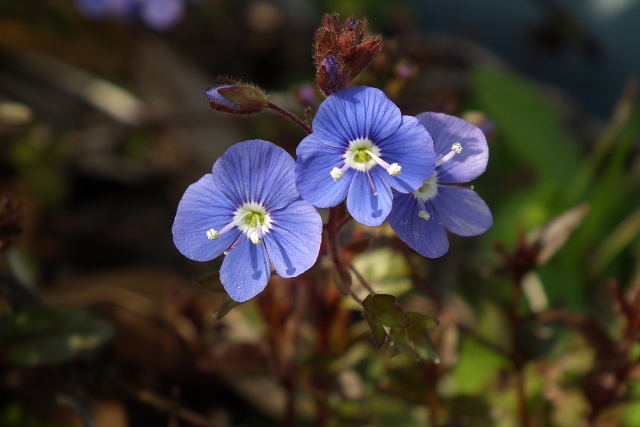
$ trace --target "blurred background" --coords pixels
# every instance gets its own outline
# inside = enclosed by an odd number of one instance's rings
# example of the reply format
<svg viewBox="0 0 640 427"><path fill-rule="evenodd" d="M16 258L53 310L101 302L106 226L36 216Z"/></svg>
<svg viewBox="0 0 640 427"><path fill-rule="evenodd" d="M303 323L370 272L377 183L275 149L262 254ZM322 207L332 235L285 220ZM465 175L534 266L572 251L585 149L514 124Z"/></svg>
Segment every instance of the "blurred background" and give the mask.
<svg viewBox="0 0 640 427"><path fill-rule="evenodd" d="M640 0L401 0L139 0L0 0L0 425L131 426L333 425L418 426L453 425L640 425L640 348L637 342L640 327L640 106L636 93L640 67ZM434 319L413 337L408 351L396 340L378 348L358 307L340 294L325 254L310 273L291 280L274 276L264 294L236 308L226 300L216 277L221 259L199 264L183 258L172 244L171 227L179 197L233 143L253 138L270 140L293 152L305 133L274 113L239 118L211 110L203 93L222 75L257 84L271 94L272 101L301 115L312 114L322 98L314 87L313 34L325 13L368 18L370 31L385 36L383 51L355 83L382 88L408 115L435 110L461 116L484 129L492 151L487 172L473 184L492 209L496 225L484 236L464 239L451 236L451 251L438 261L413 255L388 229L349 225L342 231L343 256L378 292L395 295L402 306Z"/></svg>

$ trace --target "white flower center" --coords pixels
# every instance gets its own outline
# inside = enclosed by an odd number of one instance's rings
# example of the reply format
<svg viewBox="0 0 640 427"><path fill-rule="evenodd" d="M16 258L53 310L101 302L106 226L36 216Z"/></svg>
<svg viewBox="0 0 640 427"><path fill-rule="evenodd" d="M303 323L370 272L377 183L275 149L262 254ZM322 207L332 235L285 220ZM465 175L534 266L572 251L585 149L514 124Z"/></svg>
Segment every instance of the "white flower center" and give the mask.
<svg viewBox="0 0 640 427"><path fill-rule="evenodd" d="M219 231L212 228L206 231L207 238L211 240L215 240L219 238L235 227L248 236L252 243L257 244L261 243L261 238L271 230L273 222L271 216L261 204L257 202L247 202L235 211L233 220Z"/></svg>
<svg viewBox="0 0 640 427"><path fill-rule="evenodd" d="M367 171L369 170L378 164L375 157L379 157L381 153L379 148L370 140L366 138L360 138L350 142L347 150L343 156L346 164L348 166L359 171Z"/></svg>
<svg viewBox="0 0 640 427"><path fill-rule="evenodd" d="M369 138L359 138L350 142L347 150L343 155L344 162L342 167L334 167L330 172L330 176L336 181L340 180L348 169L351 168L361 172L367 172L377 165L385 169L390 176L399 176L402 171L402 166L397 163L388 163L381 158L381 151Z"/></svg>
<svg viewBox="0 0 640 427"><path fill-rule="evenodd" d="M438 184L437 175L435 172L429 179L425 181L423 185L417 190L412 193L418 200L425 201L429 200L433 198L437 195L438 191Z"/></svg>

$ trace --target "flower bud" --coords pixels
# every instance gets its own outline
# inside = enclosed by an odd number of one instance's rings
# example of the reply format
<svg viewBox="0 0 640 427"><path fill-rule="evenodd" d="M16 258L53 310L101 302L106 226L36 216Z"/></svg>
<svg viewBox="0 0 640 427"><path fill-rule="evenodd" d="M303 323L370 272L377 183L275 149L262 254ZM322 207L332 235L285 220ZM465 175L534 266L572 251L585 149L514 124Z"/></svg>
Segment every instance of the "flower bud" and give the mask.
<svg viewBox="0 0 640 427"><path fill-rule="evenodd" d="M316 33L315 37L314 56L317 68L316 79L318 85L323 92L328 95L346 87L347 83L356 77L370 64L373 59L381 50L383 41L380 35L365 38L367 21L350 18L341 26L337 15L326 15Z"/></svg>
<svg viewBox="0 0 640 427"><path fill-rule="evenodd" d="M206 93L210 106L217 110L235 114L252 114L257 113L268 107L269 102L266 94L260 89L250 85L244 84L228 84L210 88Z"/></svg>
<svg viewBox="0 0 640 427"><path fill-rule="evenodd" d="M340 65L336 58L330 55L329 57L325 58L318 68L317 73L316 80L319 87L325 95L330 95L346 87L346 76L344 73L340 73Z"/></svg>

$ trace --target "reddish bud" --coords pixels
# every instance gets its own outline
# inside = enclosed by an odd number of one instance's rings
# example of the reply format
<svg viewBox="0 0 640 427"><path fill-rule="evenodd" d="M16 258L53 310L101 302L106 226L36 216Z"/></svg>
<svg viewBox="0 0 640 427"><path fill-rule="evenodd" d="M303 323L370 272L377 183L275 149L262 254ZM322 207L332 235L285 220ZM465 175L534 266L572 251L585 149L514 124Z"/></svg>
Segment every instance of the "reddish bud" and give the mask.
<svg viewBox="0 0 640 427"><path fill-rule="evenodd" d="M382 48L382 37L378 35L365 39L367 21L348 18L341 27L337 15L327 15L323 18L321 27L316 31L314 53L317 70L316 78L319 87L325 94L329 95L343 88L367 67Z"/></svg>
<svg viewBox="0 0 640 427"><path fill-rule="evenodd" d="M319 87L325 95L330 95L344 88L346 84L346 75L340 72L341 67L335 57L329 56L319 65L317 73L316 80Z"/></svg>
<svg viewBox="0 0 640 427"><path fill-rule="evenodd" d="M269 102L266 94L260 89L250 85L235 83L210 88L205 94L209 101L210 106L217 110L235 114L252 114L257 113L268 107Z"/></svg>

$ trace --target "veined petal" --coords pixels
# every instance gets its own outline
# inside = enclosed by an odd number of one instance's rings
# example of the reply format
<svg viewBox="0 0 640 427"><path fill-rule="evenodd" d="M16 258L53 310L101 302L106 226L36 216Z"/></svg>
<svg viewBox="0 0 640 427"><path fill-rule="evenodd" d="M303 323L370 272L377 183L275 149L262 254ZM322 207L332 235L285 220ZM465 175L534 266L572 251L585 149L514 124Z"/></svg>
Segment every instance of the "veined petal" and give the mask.
<svg viewBox="0 0 640 427"><path fill-rule="evenodd" d="M461 119L447 114L426 112L416 116L433 138L436 155L436 161L439 160L450 152L453 144L460 143L462 147L462 152L455 155L449 160L437 168L439 182L446 183L463 183L471 181L481 175L486 169L488 158L488 147L484 133L480 129Z"/></svg>
<svg viewBox="0 0 640 427"><path fill-rule="evenodd" d="M212 175L214 184L218 190L224 193L239 207L242 203L253 201L260 203L270 211L283 208L300 197L295 187L294 160L286 151L270 142L262 140L249 140L233 145L214 163Z"/></svg>
<svg viewBox="0 0 640 427"><path fill-rule="evenodd" d="M396 194L393 201L393 208L387 219L393 229L401 240L414 250L425 257L434 258L440 257L448 251L449 243L447 235L444 227L440 222L430 203L426 203L425 208L430 217L427 221L418 215L421 208L418 206L418 202L414 196L410 194Z"/></svg>
<svg viewBox="0 0 640 427"><path fill-rule="evenodd" d="M365 172L356 172L353 177L347 199L347 208L355 220L365 225L372 226L377 226L383 223L391 210L392 202L392 192L389 183L387 182L388 174L385 178L386 172L381 168L374 168L369 171L371 178L377 189L378 195L374 195L370 182Z"/></svg>
<svg viewBox="0 0 640 427"><path fill-rule="evenodd" d="M233 219L235 209L232 202L222 193L214 189L211 174L206 174L196 182L190 185L185 192L178 206L172 229L174 244L183 255L195 261L207 261L215 258L222 254L233 242L240 233L237 229L232 230L216 240L210 240L207 236L207 230L213 228L219 231Z"/></svg>
<svg viewBox="0 0 640 427"><path fill-rule="evenodd" d="M401 124L402 118L399 108L379 89L364 86L346 89L333 94L323 101L313 121L313 132L323 144L338 147L346 147L348 142L361 138L368 138L374 142L383 140L396 131Z"/></svg>
<svg viewBox="0 0 640 427"><path fill-rule="evenodd" d="M241 242L226 255L220 270L220 279L223 286L231 298L238 302L243 302L252 298L264 290L270 278L271 270L265 247L263 244L253 244L246 236L240 236Z"/></svg>
<svg viewBox="0 0 640 427"><path fill-rule="evenodd" d="M270 260L281 277L295 277L307 270L314 264L318 256L322 235L322 220L316 209L309 203L302 199L291 204L285 208L272 214L273 222L273 229L263 237Z"/></svg>
<svg viewBox="0 0 640 427"><path fill-rule="evenodd" d="M387 163L398 163L402 168L401 174L390 180L391 186L396 190L403 193L413 192L423 185L425 181L431 177L435 169L435 155L431 136L415 117L403 115L401 127L393 134L378 144L381 151L381 156Z"/></svg>
<svg viewBox="0 0 640 427"><path fill-rule="evenodd" d="M431 201L441 221L449 231L461 236L475 236L483 233L493 226L493 219L489 208L479 195L470 189L458 187L439 185L437 195Z"/></svg>
<svg viewBox="0 0 640 427"><path fill-rule="evenodd" d="M329 174L334 167L340 168L344 162L343 156L344 150L335 147L324 145L315 133L306 137L299 145L296 152L297 158L295 167L296 185L298 190L303 198L318 207L332 207L337 205L345 199L354 173L353 169L348 169L340 180L336 181Z"/></svg>

